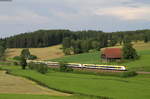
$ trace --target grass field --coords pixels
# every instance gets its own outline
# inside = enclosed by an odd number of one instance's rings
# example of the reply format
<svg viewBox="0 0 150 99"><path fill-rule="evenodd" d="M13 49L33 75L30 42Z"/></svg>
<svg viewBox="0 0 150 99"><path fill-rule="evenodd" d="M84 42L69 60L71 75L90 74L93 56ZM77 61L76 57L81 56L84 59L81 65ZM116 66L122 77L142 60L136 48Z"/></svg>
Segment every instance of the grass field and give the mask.
<svg viewBox="0 0 150 99"><path fill-rule="evenodd" d="M146 50L150 49L150 43L145 43L141 41L137 42L132 42L134 48L138 50ZM120 48L123 46L120 46L118 43L116 46L113 47L117 48L115 47Z"/></svg>
<svg viewBox="0 0 150 99"><path fill-rule="evenodd" d="M71 96L56 96L42 95L33 95L29 94L31 95L27 94L29 95L21 94L0 94L0 99L100 99L98 98L90 97L77 95Z"/></svg>
<svg viewBox="0 0 150 99"><path fill-rule="evenodd" d="M115 63L117 62L111 63L102 63L100 57L100 52L87 53L76 55L68 56L64 56L66 57L50 60L53 61L60 61L60 62L62 61L74 63L90 64L107 64L120 65L124 65L128 68L126 69L133 70L142 71L146 71L150 72L150 50L140 50L142 51L138 51L139 55L140 55L140 59L133 61L126 61L122 63Z"/></svg>
<svg viewBox="0 0 150 99"><path fill-rule="evenodd" d="M137 50L138 54L140 55L140 59L133 61L125 61L121 63L115 63L117 62L111 63L103 63L101 62L100 53L99 51L90 53L85 53L76 55L66 56L65 56L61 58L52 59L51 61L62 61L74 63L90 64L108 64L119 65L123 65L127 67L127 69L131 70L142 71L146 71L150 72L150 43L145 44L145 43L140 42L136 44L134 44L134 45ZM116 47L118 47L117 45Z"/></svg>
<svg viewBox="0 0 150 99"><path fill-rule="evenodd" d="M26 79L24 78L12 76L5 73L5 71L0 71L0 93L8 93L23 94L44 94L48 95L61 96L66 96L70 95L68 94L63 93L48 89L49 88L45 88L38 85L34 82Z"/></svg>
<svg viewBox="0 0 150 99"><path fill-rule="evenodd" d="M57 72L51 71L45 75L43 75L37 72L28 70L22 70L17 67L11 68L13 67L2 67L0 68L10 69L12 74L19 75L17 76L22 76L26 77L31 78L44 84L51 88L54 88L63 91L65 91L77 93L90 95L101 96L106 96L115 99L149 99L150 95L150 84L149 86L150 78L149 80L150 75L139 75L135 77L128 78L124 78L105 76L101 76L82 74L77 74L67 73ZM4 95L0 95L1 98ZM81 99L77 97L76 99ZM66 99L68 98L63 98Z"/></svg>
<svg viewBox="0 0 150 99"><path fill-rule="evenodd" d="M44 60L58 58L65 56L64 55L61 49L60 50L61 46L62 45L55 45L57 46L53 46L44 48L31 48L29 49L31 53L32 54L37 56L38 58L38 60ZM12 58L16 56L19 56L22 50L23 49L17 48L10 48L12 49L7 49L6 52L6 56L5 54L6 58Z"/></svg>

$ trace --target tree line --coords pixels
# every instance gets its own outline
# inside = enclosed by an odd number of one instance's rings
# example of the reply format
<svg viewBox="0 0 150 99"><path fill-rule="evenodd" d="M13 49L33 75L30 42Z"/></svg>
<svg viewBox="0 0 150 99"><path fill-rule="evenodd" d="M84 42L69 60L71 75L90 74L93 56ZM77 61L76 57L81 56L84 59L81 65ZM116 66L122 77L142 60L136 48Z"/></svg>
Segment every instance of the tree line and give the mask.
<svg viewBox="0 0 150 99"><path fill-rule="evenodd" d="M3 59L4 53L6 49L6 45L5 42L6 44L5 40L1 39L0 40L0 60Z"/></svg>
<svg viewBox="0 0 150 99"><path fill-rule="evenodd" d="M135 42L139 41L143 41L146 43L150 41L150 30L144 30L130 31L116 32L108 33L100 31L95 31L91 30L85 31L79 31L61 30L38 30L38 31L26 33L21 34L6 38L2 40L1 41L5 42L5 46L8 48L31 48L46 47L59 44L63 44L63 48L64 52L68 54L75 53L80 53L87 52L94 49L94 50L98 50L101 48L109 46L113 46L117 44L117 43L122 44L126 42L130 42L134 41ZM1 49L3 49L2 47Z"/></svg>
<svg viewBox="0 0 150 99"><path fill-rule="evenodd" d="M96 50L100 50L100 48L108 47L113 46L117 44L121 44L120 45L128 43L140 41L144 41L146 43L150 41L150 30L141 30L137 31L130 31L120 32L106 33L99 31L80 31L75 33L78 35L78 38L76 39L69 37L64 38L63 41L63 50L66 55L75 54L77 54L91 51Z"/></svg>

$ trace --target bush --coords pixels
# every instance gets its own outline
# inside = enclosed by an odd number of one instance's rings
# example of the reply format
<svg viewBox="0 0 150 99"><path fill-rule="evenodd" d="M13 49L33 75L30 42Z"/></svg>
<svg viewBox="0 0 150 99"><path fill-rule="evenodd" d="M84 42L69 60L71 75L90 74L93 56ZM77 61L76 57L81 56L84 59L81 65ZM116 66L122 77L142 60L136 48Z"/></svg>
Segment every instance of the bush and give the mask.
<svg viewBox="0 0 150 99"><path fill-rule="evenodd" d="M37 59L37 56L33 55L31 55L27 58L30 60L34 60Z"/></svg>
<svg viewBox="0 0 150 99"><path fill-rule="evenodd" d="M132 44L130 43L125 43L122 50L123 52L123 58L126 59L138 59L139 57L136 51L136 49L134 49Z"/></svg>
<svg viewBox="0 0 150 99"><path fill-rule="evenodd" d="M138 74L134 71L126 71L128 72L123 72L121 75L121 77L132 77L137 75Z"/></svg>
<svg viewBox="0 0 150 99"><path fill-rule="evenodd" d="M48 66L46 64L40 63L32 63L32 62L28 64L29 69L38 71L39 72L43 74L46 74L48 71Z"/></svg>
<svg viewBox="0 0 150 99"><path fill-rule="evenodd" d="M72 72L74 70L72 68L67 66L67 63L63 62L61 62L60 65L60 71L63 72Z"/></svg>
<svg viewBox="0 0 150 99"><path fill-rule="evenodd" d="M17 65L16 66L20 64L17 62L13 62L13 65Z"/></svg>
<svg viewBox="0 0 150 99"><path fill-rule="evenodd" d="M48 71L48 66L45 64L38 64L37 67L37 71L43 74L46 74Z"/></svg>
<svg viewBox="0 0 150 99"><path fill-rule="evenodd" d="M21 60L21 56L16 56L12 59L19 61Z"/></svg>
<svg viewBox="0 0 150 99"><path fill-rule="evenodd" d="M73 51L73 49L71 48L65 48L67 49L63 49L64 54L66 55L70 55L74 54Z"/></svg>
<svg viewBox="0 0 150 99"><path fill-rule="evenodd" d="M35 70L36 69L36 65L38 65L32 62L31 62L29 63L28 64L28 68L32 70Z"/></svg>

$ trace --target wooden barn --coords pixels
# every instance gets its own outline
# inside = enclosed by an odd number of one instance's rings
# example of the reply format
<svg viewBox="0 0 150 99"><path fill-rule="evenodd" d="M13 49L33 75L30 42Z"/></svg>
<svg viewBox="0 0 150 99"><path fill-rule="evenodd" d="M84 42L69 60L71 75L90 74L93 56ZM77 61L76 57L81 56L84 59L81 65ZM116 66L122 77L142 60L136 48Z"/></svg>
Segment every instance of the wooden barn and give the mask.
<svg viewBox="0 0 150 99"><path fill-rule="evenodd" d="M101 57L103 61L108 61L106 62L115 61L120 61L122 57L122 49L120 48L106 48L102 50L101 53Z"/></svg>

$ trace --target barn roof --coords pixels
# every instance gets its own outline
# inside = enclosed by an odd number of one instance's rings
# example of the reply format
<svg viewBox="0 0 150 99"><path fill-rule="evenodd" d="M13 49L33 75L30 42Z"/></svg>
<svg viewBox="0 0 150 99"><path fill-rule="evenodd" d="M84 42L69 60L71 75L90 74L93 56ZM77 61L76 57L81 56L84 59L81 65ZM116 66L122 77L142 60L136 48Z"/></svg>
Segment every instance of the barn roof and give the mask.
<svg viewBox="0 0 150 99"><path fill-rule="evenodd" d="M102 53L103 54L104 54L106 58L122 58L122 49L120 48L107 48L103 50Z"/></svg>

